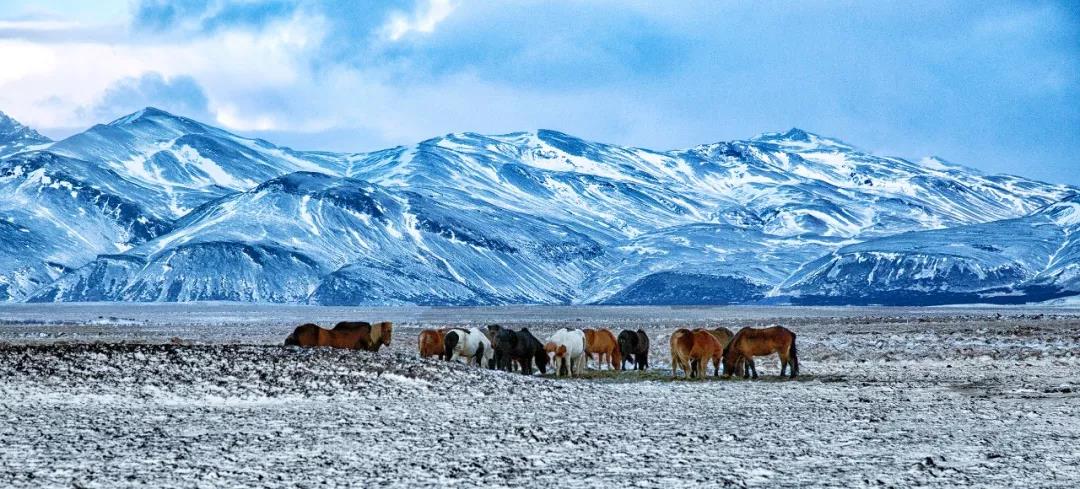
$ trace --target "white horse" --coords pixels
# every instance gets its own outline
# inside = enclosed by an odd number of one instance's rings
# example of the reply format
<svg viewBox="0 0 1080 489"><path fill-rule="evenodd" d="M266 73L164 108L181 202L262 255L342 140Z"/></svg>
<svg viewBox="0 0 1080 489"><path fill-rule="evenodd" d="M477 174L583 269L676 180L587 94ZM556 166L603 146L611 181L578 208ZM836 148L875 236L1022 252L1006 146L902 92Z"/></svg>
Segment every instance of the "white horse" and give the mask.
<svg viewBox="0 0 1080 489"><path fill-rule="evenodd" d="M549 357L550 362L554 365L556 376L561 376L564 365L571 378L575 373L579 375L585 370L587 359L585 352L585 333L580 330L568 330L562 327L550 337L545 345L545 350Z"/></svg>
<svg viewBox="0 0 1080 489"><path fill-rule="evenodd" d="M489 338L478 328L473 327L468 330L462 329L452 329L447 332L444 338L444 360L458 360L468 364L471 360L476 362L478 366L486 366L495 355Z"/></svg>

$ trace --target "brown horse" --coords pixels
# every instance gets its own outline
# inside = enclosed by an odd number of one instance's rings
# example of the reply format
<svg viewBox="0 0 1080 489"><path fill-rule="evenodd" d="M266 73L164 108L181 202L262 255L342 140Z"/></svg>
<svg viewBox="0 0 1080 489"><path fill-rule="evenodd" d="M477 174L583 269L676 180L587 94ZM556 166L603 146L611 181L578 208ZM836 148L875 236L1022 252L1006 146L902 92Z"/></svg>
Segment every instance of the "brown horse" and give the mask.
<svg viewBox="0 0 1080 489"><path fill-rule="evenodd" d="M671 361L672 373L673 377L677 377L677 369L681 368L684 373L683 378L688 377L691 371L690 355L694 345L693 336L692 332L685 328L681 328L673 332L670 339Z"/></svg>
<svg viewBox="0 0 1080 489"><path fill-rule="evenodd" d="M419 353L421 358L426 358L443 355L444 345L445 329L425 329L419 334L418 341L418 345Z"/></svg>
<svg viewBox="0 0 1080 489"><path fill-rule="evenodd" d="M332 329L325 329L313 324L305 324L298 327L285 340L285 346L318 347L327 347L370 351L377 352L381 346L389 346L392 338L392 322L382 322L372 325L366 322L340 322Z"/></svg>
<svg viewBox="0 0 1080 489"><path fill-rule="evenodd" d="M710 360L716 365L719 365L722 357L724 345L715 336L712 331L700 328L692 331L693 345L689 355L689 358L692 371L692 376L699 378L705 378L707 371L707 366Z"/></svg>
<svg viewBox="0 0 1080 489"><path fill-rule="evenodd" d="M781 326L774 326L762 329L743 328L735 335L725 348L723 354L724 376L729 377L741 367L745 367L744 377L758 377L753 360L754 356L763 356L778 353L781 363L781 377L789 370L790 378L795 378L799 372L799 364L796 345L796 335L791 331Z"/></svg>
<svg viewBox="0 0 1080 489"><path fill-rule="evenodd" d="M608 329L584 329L586 340L585 351L589 358L595 358L598 370L605 362L605 358L613 370L621 370L621 353L615 335Z"/></svg>
<svg viewBox="0 0 1080 489"><path fill-rule="evenodd" d="M723 327L718 327L708 331L721 343L721 350L728 344L735 334L730 329ZM714 376L719 376L722 357L722 351L720 355L713 358Z"/></svg>

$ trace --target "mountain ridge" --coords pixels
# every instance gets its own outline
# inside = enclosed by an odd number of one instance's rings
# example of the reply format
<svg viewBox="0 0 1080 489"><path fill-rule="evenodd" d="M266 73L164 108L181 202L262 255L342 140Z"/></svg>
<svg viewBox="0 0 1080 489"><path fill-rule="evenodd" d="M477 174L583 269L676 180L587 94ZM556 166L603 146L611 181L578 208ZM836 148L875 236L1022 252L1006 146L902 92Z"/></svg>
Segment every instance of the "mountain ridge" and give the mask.
<svg viewBox="0 0 1080 489"><path fill-rule="evenodd" d="M549 129L493 135L464 132L434 137L414 144L363 153L296 152L149 107L38 149L66 164L101 168L108 177L85 176L90 187L109 188L141 209L136 213L158 227L139 241L121 240L122 226L105 233L123 246L96 245L76 252L34 254L37 280L16 280L27 258L0 249L0 284L8 284L6 300L230 300L343 304L480 304L525 303L712 304L799 301L818 296L827 282L808 278L827 259L897 236L1019 219L1017 226L1035 226L1037 219L1022 220L1078 191L1074 188L1005 175L987 175L933 156L918 162L866 153L847 143L796 128L751 138L664 151L594 142ZM1023 292L1041 284L1072 292L1072 249L1060 243L1065 264L1056 275L1023 273L1001 276ZM45 241L61 232L12 215L16 203L0 195L0 219ZM373 203L381 218L351 206L350 199ZM19 152L0 159L0 169L28 156ZM53 210L68 204L23 198ZM853 292L835 300L872 301Z"/></svg>

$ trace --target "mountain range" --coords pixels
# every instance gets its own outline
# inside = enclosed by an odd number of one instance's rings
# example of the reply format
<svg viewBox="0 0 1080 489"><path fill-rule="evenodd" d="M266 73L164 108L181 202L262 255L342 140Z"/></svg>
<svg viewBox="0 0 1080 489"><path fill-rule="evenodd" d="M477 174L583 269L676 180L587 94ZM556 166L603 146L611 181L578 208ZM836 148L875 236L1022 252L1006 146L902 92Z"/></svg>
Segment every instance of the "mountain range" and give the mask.
<svg viewBox="0 0 1080 489"><path fill-rule="evenodd" d="M668 152L592 142L551 130L494 135L458 133L369 153L294 151L150 107L55 142L0 113L0 301L190 301L213 300L298 303L462 305L523 303L684 304L939 304L981 302L1019 303L1080 294L1080 246L1072 238L1080 224L1080 189L1007 175L990 175L934 157L916 161L874 155L843 142L797 129Z"/></svg>

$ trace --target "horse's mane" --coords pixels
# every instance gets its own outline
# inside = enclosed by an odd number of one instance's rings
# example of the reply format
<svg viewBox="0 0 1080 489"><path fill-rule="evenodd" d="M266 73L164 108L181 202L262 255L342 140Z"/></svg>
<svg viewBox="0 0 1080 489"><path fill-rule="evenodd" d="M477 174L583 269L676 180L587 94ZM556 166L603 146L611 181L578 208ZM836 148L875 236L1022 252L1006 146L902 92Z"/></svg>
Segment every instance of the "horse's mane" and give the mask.
<svg viewBox="0 0 1080 489"><path fill-rule="evenodd" d="M371 330L370 339L372 346L382 343L384 336L388 336L392 335L392 322L381 322L371 326Z"/></svg>
<svg viewBox="0 0 1080 489"><path fill-rule="evenodd" d="M362 321L356 322L344 321L336 324L332 329L336 331L353 331L364 328L370 328L371 324L367 322Z"/></svg>

